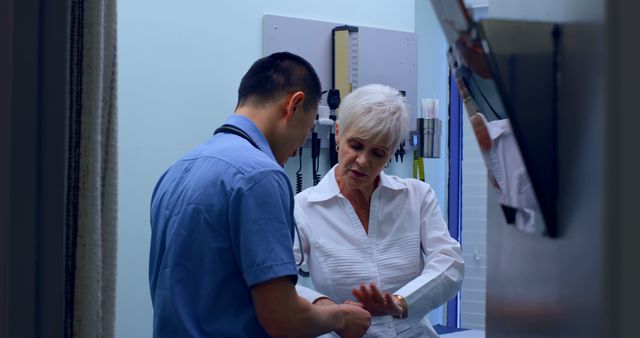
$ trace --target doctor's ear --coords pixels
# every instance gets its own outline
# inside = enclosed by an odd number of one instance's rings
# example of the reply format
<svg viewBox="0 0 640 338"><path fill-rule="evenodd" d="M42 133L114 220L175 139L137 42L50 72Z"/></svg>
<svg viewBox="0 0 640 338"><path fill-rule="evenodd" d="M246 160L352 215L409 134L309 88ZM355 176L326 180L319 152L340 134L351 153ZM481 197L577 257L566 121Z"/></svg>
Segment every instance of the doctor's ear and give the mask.
<svg viewBox="0 0 640 338"><path fill-rule="evenodd" d="M295 112L298 106L303 104L304 102L305 95L301 90L287 96L286 110L288 115Z"/></svg>

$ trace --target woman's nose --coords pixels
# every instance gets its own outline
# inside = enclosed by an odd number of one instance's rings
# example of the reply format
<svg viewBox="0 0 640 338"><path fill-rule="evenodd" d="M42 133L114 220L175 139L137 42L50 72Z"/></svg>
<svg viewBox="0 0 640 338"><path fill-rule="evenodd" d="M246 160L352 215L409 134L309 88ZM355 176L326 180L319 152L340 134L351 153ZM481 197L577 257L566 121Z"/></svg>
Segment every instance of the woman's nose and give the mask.
<svg viewBox="0 0 640 338"><path fill-rule="evenodd" d="M368 158L365 153L361 153L357 155L356 161L359 166L363 167L364 165L365 167L368 162Z"/></svg>

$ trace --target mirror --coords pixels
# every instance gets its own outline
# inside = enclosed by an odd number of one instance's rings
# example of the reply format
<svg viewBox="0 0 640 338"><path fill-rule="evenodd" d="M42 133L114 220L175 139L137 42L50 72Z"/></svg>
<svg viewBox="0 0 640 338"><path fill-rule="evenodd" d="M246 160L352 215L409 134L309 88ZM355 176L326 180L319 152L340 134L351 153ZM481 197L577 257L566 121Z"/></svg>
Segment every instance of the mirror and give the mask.
<svg viewBox="0 0 640 338"><path fill-rule="evenodd" d="M432 4L450 47L448 53L449 63L455 75L459 91L487 167L490 185L496 189L500 206L506 222L526 233L537 234L553 237L557 236L556 217L557 162L556 155L556 98L555 81L558 29L555 24L494 20L473 21L462 0L431 0Z"/></svg>

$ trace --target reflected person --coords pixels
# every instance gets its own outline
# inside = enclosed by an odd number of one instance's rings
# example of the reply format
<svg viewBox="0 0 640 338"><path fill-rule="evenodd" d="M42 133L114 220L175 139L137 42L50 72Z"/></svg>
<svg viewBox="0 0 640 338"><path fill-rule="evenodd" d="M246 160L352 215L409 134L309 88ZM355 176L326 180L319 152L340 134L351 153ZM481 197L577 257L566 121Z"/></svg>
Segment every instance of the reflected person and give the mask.
<svg viewBox="0 0 640 338"><path fill-rule="evenodd" d="M536 225L536 217L535 208L536 204L535 195L512 128L509 119L487 121L483 114L476 110L475 114L470 112L470 121L479 143L481 152L487 167L488 176L492 186L498 191L498 199L508 224L514 224L521 230L527 233L534 233L541 230ZM472 112L476 107L469 102L466 109Z"/></svg>
<svg viewBox="0 0 640 338"><path fill-rule="evenodd" d="M498 192L498 199L507 223L512 224L526 233L542 232L543 227L537 225L536 213L537 203L531 182L523 160L509 119L500 119L488 121L485 116L480 110L465 84L459 64L450 48L448 55L448 60L451 68L454 73L456 83L471 125L477 140L486 165L490 183Z"/></svg>

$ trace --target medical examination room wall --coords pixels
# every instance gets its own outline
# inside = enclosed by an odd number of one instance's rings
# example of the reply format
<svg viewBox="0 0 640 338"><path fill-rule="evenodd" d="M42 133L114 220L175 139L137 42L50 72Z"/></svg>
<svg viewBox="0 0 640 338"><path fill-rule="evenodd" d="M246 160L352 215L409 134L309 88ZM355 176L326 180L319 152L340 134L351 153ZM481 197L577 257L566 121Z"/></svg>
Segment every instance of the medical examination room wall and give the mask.
<svg viewBox="0 0 640 338"><path fill-rule="evenodd" d="M262 15L270 14L413 32L418 33L418 98L439 96L442 112L446 110L447 76L444 39L428 1L399 0L372 1L330 0L319 2L303 2L293 0L263 1L199 1L178 2L148 1L123 1L118 4L119 78L119 230L116 313L116 337L150 337L152 333L152 311L148 285L148 254L150 237L149 204L151 193L156 181L166 168L188 150L207 139L234 109L236 102L236 91L241 77L253 61L262 56ZM426 160L427 180L434 186L442 206L446 207L446 127L444 127L442 159ZM411 175L411 156L401 165L394 164L388 169L403 176ZM436 322L442 322L442 311L438 311L429 317ZM291 41L291 43L314 43L310 41Z"/></svg>

